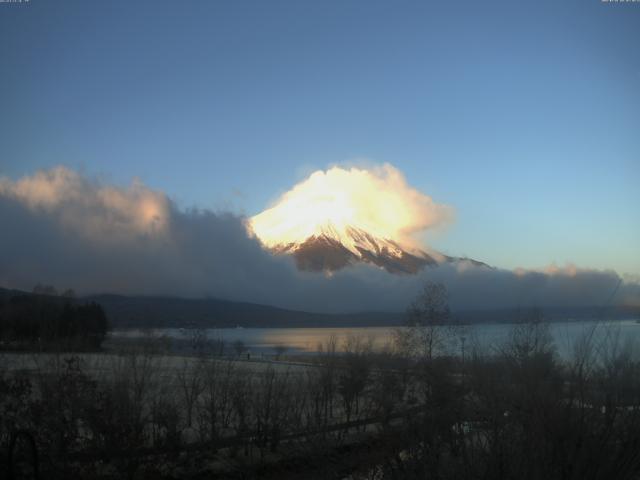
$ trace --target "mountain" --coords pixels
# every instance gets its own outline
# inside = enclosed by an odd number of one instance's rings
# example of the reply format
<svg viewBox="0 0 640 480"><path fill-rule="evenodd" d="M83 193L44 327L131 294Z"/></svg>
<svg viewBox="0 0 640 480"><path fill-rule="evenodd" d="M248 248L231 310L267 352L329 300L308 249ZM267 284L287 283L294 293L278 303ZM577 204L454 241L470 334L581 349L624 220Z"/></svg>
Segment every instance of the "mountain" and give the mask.
<svg viewBox="0 0 640 480"><path fill-rule="evenodd" d="M84 299L96 302L103 307L112 325L117 328L174 328L178 327L225 328L240 326L245 327L347 327L400 325L405 317L402 313L372 312L344 314L327 314L290 310L266 305L211 298L187 298L156 296L127 296L106 294L86 297Z"/></svg>
<svg viewBox="0 0 640 480"><path fill-rule="evenodd" d="M337 227L333 224L327 223L318 228L301 241L273 245L270 250L277 254L289 254L294 257L297 267L302 270L332 272L361 262L375 265L395 274L415 274L423 268L429 266L434 266L444 262L468 261L477 266L489 266L479 261L448 256L434 252L428 253L420 249L406 249L393 240L376 236L362 229L351 226Z"/></svg>
<svg viewBox="0 0 640 480"><path fill-rule="evenodd" d="M163 296L131 296L103 294L80 297L75 299L57 297L62 302L70 301L83 303L91 300L102 306L111 325L115 328L224 328L240 326L245 327L357 327L401 325L405 319L403 312L371 312L336 314L325 314L291 310L265 305L210 298L186 298ZM550 307L539 309L548 321L620 319L640 318L640 308L619 306L594 307ZM468 311L453 311L455 321L466 324L512 322L522 318L526 309L507 308ZM15 296L35 295L24 291L0 288L0 337L2 332L2 305Z"/></svg>
<svg viewBox="0 0 640 480"><path fill-rule="evenodd" d="M259 328L314 327L345 327L390 326L402 324L405 315L401 312L371 312L331 314L292 310L267 305L213 298L186 298L170 296L132 296L112 294L99 294L76 297L64 297L48 294L40 294L19 290L0 287L0 338L3 330L3 305L15 297L33 296L44 297L61 305L67 302L78 303L95 302L103 308L111 326L117 328L234 328L238 326Z"/></svg>
<svg viewBox="0 0 640 480"><path fill-rule="evenodd" d="M333 314L291 310L266 305L211 298L187 298L160 296L127 296L106 294L83 297L79 301L93 301L101 305L114 328L233 328L239 325L246 328L339 327L391 327L401 325L406 320L404 312L368 312ZM539 309L547 321L554 321L628 318L634 318L640 316L640 309L620 306L604 307L549 307ZM483 323L504 323L518 321L527 313L527 309L511 308L480 310L454 310L453 315L455 320L464 324Z"/></svg>

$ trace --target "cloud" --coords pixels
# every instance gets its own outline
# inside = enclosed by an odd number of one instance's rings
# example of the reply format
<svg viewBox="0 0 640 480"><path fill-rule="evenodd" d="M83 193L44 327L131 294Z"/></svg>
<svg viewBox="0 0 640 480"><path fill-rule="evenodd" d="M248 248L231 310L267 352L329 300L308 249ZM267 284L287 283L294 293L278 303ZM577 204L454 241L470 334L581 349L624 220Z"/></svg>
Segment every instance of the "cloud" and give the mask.
<svg viewBox="0 0 640 480"><path fill-rule="evenodd" d="M135 240L140 237L161 235L166 233L170 203L165 195L147 188L137 181L127 188L118 188L91 181L72 170L60 166L47 171L38 171L32 176L23 178L15 182L5 178L0 178L0 197L18 202L26 207L34 214L42 213L55 218L64 228L68 229L92 242L105 242L110 243Z"/></svg>
<svg viewBox="0 0 640 480"><path fill-rule="evenodd" d="M448 286L453 307L458 309L507 307L600 305L606 302L622 279L614 272L583 269L572 266L541 271L513 271L476 267L464 262L426 269L414 276L395 276L370 265L362 265L338 271L331 277L297 270L291 258L272 255L263 249L260 241L247 232L247 219L230 213L179 209L165 193L153 190L136 181L125 187L104 184L62 166L17 180L0 177L0 286L30 290L37 282L52 284L61 289L70 287L81 293L163 294L196 297L211 296L321 312L380 310L393 311L403 310L426 280L442 281ZM640 287L632 278L622 282L615 298L618 303L640 305ZM407 184L401 177L393 177L398 170L387 168L381 177L400 187ZM432 224L434 220L426 219L422 222L407 223L409 229ZM419 210L429 203L416 194L415 208Z"/></svg>
<svg viewBox="0 0 640 480"><path fill-rule="evenodd" d="M393 240L406 247L419 247L413 235L424 230L444 225L453 218L453 208L435 202L428 196L410 186L401 172L391 165L385 164L379 167L365 168L346 168L335 166L325 171L315 171L284 194L270 208L251 218L250 222L253 229L262 242L269 247L302 242L327 224L340 233L348 227L354 227L368 232L376 237ZM348 235L343 234L344 238L348 241Z"/></svg>

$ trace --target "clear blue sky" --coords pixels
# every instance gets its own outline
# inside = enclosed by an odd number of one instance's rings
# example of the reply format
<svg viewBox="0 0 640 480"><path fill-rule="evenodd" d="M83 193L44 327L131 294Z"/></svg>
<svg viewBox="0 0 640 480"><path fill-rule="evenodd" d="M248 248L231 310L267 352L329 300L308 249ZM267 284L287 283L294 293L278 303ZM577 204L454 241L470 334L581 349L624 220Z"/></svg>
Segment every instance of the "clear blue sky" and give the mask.
<svg viewBox="0 0 640 480"><path fill-rule="evenodd" d="M405 2L347 1L102 1L32 0L25 3L0 3L0 174L17 177L60 163L122 184L137 176L147 185L165 191L182 205L233 209L253 215L311 170L359 157L395 164L415 187L456 208L457 222L431 242L447 253L470 256L503 267L539 267L554 261L640 274L640 3L618 4L598 0Z"/></svg>

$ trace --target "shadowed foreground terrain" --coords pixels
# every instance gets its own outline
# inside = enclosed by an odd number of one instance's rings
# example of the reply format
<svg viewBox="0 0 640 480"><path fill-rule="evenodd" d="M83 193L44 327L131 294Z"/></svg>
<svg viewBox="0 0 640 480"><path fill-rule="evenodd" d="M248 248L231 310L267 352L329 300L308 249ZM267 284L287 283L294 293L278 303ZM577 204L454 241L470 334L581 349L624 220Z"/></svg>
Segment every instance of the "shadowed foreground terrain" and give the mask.
<svg viewBox="0 0 640 480"><path fill-rule="evenodd" d="M480 351L470 338L463 358L451 355L448 345L463 341L465 333L452 331L450 338L432 338L429 329L399 331L396 346L384 352L374 351L366 338L350 337L342 345L329 339L319 355L304 361L279 355L255 363L224 342L210 343L194 329L189 355L169 355L169 339L148 337L132 347L109 353L5 353L0 364L0 440L3 472L14 472L17 478L31 478L36 464L41 478L275 478L350 478L354 479L421 478L635 479L640 473L640 364L631 345L623 345L613 331L597 344L589 334L575 345L575 357L563 364L556 358L547 323L530 321L516 325L508 341L491 351ZM432 339L434 350L415 350L415 346Z"/></svg>

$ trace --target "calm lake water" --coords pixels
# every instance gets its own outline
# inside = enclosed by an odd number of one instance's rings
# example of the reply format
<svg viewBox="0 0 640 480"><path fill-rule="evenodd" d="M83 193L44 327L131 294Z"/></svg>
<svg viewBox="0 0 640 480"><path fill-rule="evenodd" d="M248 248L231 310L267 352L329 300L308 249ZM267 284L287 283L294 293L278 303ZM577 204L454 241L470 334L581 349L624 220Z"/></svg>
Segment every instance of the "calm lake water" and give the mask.
<svg viewBox="0 0 640 480"><path fill-rule="evenodd" d="M278 346L286 347L288 354L317 353L320 345L327 343L332 336L336 336L339 351L349 337L359 337L372 342L375 349L382 349L392 341L395 327L358 327L356 328L229 328L207 329L206 333L209 339L223 339L229 346L238 340L242 341L253 355L274 354ZM603 322L589 321L578 321L556 322L550 324L550 329L558 354L565 359L574 352L574 345L592 332L593 344L598 349L602 344L616 342L620 347L631 348L638 352L640 344L640 323L632 319ZM489 352L500 348L508 339L514 324L481 324L464 327L465 349L479 348ZM141 338L147 335L164 336L177 340L188 340L193 333L188 329L152 329L148 330L114 330L110 335L115 339L132 339ZM462 342L457 338L450 347L451 351L462 350Z"/></svg>

